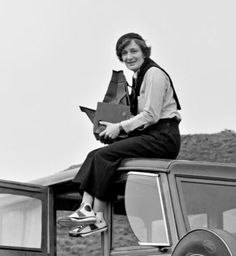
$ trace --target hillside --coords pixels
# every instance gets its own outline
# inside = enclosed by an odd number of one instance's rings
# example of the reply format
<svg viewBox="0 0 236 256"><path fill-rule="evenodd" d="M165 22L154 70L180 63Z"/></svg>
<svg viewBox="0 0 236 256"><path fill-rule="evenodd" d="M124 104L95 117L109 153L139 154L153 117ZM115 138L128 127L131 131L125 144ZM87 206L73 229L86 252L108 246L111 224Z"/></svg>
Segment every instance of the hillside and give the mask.
<svg viewBox="0 0 236 256"><path fill-rule="evenodd" d="M182 135L181 138L182 143L180 153L177 159L195 160L217 162L232 163L236 163L236 132L229 130L225 130L221 132L213 134L196 134ZM71 238L67 236L68 230L62 229L58 226L57 233L58 231L58 256L65 256L63 255L72 256L78 255L81 256L101 256L100 247L100 235L95 235L91 236L85 239L79 238ZM116 225L117 234L115 236L120 238L114 243L121 243L125 244L135 242L135 239L131 236L127 234L131 233L128 231L129 226L124 216L117 216ZM64 213L58 213L61 214L66 214Z"/></svg>
<svg viewBox="0 0 236 256"><path fill-rule="evenodd" d="M225 130L221 132L213 134L202 134L186 135L182 135L181 140L181 149L179 154L178 159L194 160L211 161L229 163L236 163L236 132L229 130Z"/></svg>

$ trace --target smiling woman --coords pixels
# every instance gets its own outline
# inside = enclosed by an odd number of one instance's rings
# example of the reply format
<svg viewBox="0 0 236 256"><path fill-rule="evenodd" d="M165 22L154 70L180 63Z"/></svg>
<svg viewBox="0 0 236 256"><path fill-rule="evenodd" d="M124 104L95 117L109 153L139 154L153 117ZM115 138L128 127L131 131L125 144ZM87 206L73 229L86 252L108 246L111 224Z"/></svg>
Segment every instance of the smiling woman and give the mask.
<svg viewBox="0 0 236 256"><path fill-rule="evenodd" d="M113 200L115 195L113 189L113 182L116 171L123 158L141 158L146 157L172 159L176 158L179 152L180 146L180 141L179 124L181 117L179 113L180 105L171 80L169 75L158 65L150 59L150 47L147 46L145 40L139 35L135 33L128 33L119 38L116 45L116 53L120 61L125 64L128 69L134 72L132 91L130 96L132 117L119 123L114 123L102 122L107 127L99 134L101 141L107 143L112 139L113 143L101 148L92 151L88 155L74 179L80 190L84 191L81 207L70 215L59 219L59 224L72 226L75 228L68 233L72 236L82 237L99 232L103 232L107 230L107 225L103 215L107 201ZM127 134L126 138L120 140L116 140L122 130Z"/></svg>
<svg viewBox="0 0 236 256"><path fill-rule="evenodd" d="M143 63L145 58L149 58L151 53L151 47L148 47L142 37L137 34L133 33L129 33L133 35L132 36L131 38L125 36L127 35L125 35L118 40L116 47L116 52L119 59L126 64L127 68L135 72L140 68Z"/></svg>

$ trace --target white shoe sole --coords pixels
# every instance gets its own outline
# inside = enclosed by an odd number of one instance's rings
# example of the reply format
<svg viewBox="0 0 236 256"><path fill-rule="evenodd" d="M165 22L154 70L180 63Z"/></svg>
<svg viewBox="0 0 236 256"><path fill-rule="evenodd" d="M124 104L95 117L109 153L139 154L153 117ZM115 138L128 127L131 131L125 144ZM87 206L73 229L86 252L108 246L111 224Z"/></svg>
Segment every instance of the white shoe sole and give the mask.
<svg viewBox="0 0 236 256"><path fill-rule="evenodd" d="M87 233L83 233L78 236L83 237L84 237L94 234L107 231L108 228L106 227L105 227L98 229Z"/></svg>
<svg viewBox="0 0 236 256"><path fill-rule="evenodd" d="M96 217L89 217L82 219L78 219L67 217L69 218L63 218L63 217L57 221L59 225L68 227L72 227L80 225L85 225L94 224L96 221Z"/></svg>

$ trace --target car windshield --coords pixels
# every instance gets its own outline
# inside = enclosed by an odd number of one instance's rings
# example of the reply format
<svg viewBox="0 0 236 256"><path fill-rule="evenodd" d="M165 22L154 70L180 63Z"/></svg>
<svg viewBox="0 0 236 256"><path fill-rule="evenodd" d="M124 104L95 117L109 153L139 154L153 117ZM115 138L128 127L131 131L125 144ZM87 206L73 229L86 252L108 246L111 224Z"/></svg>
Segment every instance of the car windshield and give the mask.
<svg viewBox="0 0 236 256"><path fill-rule="evenodd" d="M158 175L148 174L133 173L129 173L126 185L125 196L125 206L128 220L133 231L139 241L139 245L169 245L169 239L165 217L162 197L160 192L160 188L159 179Z"/></svg>
<svg viewBox="0 0 236 256"><path fill-rule="evenodd" d="M223 229L229 232L236 237L236 184L224 182L214 181L198 180L192 181L188 179L181 178L179 184L179 188L181 192L181 204L183 209L186 213L187 219L187 224L191 229L198 228L212 228Z"/></svg>

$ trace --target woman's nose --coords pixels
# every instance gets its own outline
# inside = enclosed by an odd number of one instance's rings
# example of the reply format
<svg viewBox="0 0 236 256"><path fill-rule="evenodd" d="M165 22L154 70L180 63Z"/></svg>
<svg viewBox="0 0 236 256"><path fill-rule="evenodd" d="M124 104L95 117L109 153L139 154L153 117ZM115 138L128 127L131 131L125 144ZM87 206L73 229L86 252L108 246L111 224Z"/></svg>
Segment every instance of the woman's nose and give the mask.
<svg viewBox="0 0 236 256"><path fill-rule="evenodd" d="M127 60L133 59L132 58L133 56L132 55L129 51L127 54Z"/></svg>

